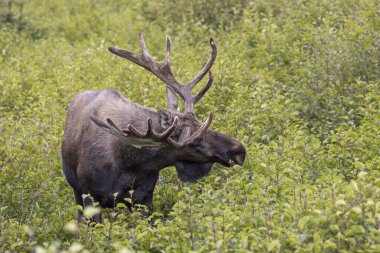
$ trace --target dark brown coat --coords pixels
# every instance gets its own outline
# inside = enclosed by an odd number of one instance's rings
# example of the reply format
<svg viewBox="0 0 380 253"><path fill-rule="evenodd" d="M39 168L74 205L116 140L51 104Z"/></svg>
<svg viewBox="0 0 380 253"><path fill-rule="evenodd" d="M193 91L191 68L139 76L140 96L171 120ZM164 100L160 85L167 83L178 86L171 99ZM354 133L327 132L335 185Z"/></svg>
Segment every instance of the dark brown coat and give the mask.
<svg viewBox="0 0 380 253"><path fill-rule="evenodd" d="M200 122L191 110L182 113L176 110L175 106L169 106L170 110L157 110L141 106L129 101L118 92L112 89L101 91L86 91L77 95L71 103L67 112L67 118L62 145L62 160L64 173L74 192L76 203L83 206L91 204L90 198L82 199L82 194L90 194L95 202L99 202L101 207L112 207L119 202L129 205L124 198L131 198L133 204L142 204L151 207L154 188L161 169L171 166L175 166L179 178L184 181L194 181L208 174L214 162L227 166L237 164L242 165L245 157L245 148L240 142L228 136L207 129L212 119L212 113L205 123ZM167 95L175 96L170 88ZM100 217L95 217L95 221L100 221ZM114 196L117 192L116 202ZM134 193L130 196L131 189ZM78 218L81 219L81 211Z"/></svg>

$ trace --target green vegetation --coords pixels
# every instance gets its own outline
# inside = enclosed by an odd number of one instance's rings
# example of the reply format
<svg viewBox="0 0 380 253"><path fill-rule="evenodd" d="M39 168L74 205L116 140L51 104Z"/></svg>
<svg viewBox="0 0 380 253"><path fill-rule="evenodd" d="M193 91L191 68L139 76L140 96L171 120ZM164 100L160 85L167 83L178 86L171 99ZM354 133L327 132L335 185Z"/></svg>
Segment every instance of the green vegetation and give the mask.
<svg viewBox="0 0 380 253"><path fill-rule="evenodd" d="M376 0L309 0L268 1L228 0L215 1L199 0L156 1L142 0L106 1L94 0L40 1L32 0L0 0L0 252L114 252L380 252L380 2ZM190 80L209 57L208 37L213 36L220 52L213 68L215 83L196 109L201 120L211 111L217 113L212 128L241 140L247 148L248 157L244 166L232 168L216 166L208 177L194 184L179 182L173 168L163 169L154 196L154 214L146 219L141 219L138 210L131 213L122 205L105 212L103 225L75 224L77 206L61 169L60 146L68 103L78 93L87 89L115 88L133 101L153 108L166 108L165 86L154 76L141 68L108 53L107 46L117 46L138 52L137 31L142 31L150 52L159 59L163 59L166 33L172 38L172 68L179 80ZM89 216L97 209L86 211Z"/></svg>

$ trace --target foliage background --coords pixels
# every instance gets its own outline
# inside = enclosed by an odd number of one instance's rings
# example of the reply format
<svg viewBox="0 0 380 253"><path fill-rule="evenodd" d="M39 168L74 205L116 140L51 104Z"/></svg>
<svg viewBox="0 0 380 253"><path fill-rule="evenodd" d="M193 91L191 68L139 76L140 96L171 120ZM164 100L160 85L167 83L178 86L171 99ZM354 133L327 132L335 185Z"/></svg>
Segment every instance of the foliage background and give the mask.
<svg viewBox="0 0 380 253"><path fill-rule="evenodd" d="M63 1L43 0L0 0L0 252L113 252L380 252L380 86L380 2L376 0L281 0L271 1L225 0L217 1L195 0L158 1L140 0L107 1L91 0ZM61 170L60 145L68 102L82 90L116 88L133 101L153 108L166 108L165 89L158 79L139 67L111 55L107 50L107 46L117 46L138 52L137 31L142 31L151 54L162 60L166 33L171 36L173 46L172 55L173 70L180 80L190 80L206 61L209 54L208 37L215 37L219 54L213 68L215 83L196 110L202 120L211 110L217 113L212 128L240 139L247 148L248 156L244 166L231 169L216 165L208 177L194 184L180 183L173 168L163 170L154 194L155 211L149 219L140 219L138 210L130 214L122 205L105 212L104 224L76 226L75 219L77 207Z"/></svg>

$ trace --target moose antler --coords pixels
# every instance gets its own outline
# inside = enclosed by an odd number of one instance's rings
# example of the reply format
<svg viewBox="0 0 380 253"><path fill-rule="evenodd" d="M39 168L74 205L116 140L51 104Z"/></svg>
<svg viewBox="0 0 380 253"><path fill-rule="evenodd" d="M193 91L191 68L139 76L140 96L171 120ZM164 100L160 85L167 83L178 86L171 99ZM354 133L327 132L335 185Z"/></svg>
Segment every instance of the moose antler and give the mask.
<svg viewBox="0 0 380 253"><path fill-rule="evenodd" d="M126 130L121 130L111 119L107 118L105 122L94 116L90 116L91 120L99 126L106 129L111 133L118 137L120 137L123 139L127 139L131 145L139 148L144 147L149 147L153 148L155 147L170 146L170 145L178 149L182 148L192 143L204 134L207 129L211 123L213 117L213 113L211 113L207 120L203 124L197 131L193 133L190 137L183 140L180 139L179 142L173 140L170 136L176 129L178 125L179 121L178 117L175 117L172 125L167 128L163 133L156 133L153 128L152 119L148 118L147 128L145 132L141 132L132 125L128 124Z"/></svg>
<svg viewBox="0 0 380 253"><path fill-rule="evenodd" d="M168 101L169 109L178 109L178 102L175 95L171 90L178 94L183 100L185 104L185 112L194 112L194 104L202 98L211 86L213 82L213 75L210 70L217 56L217 49L213 39L210 37L210 43L212 50L210 58L202 69L190 82L185 85L176 80L172 73L170 66L170 60L171 42L168 36L166 38L166 52L164 61L160 63L154 60L147 50L141 31L139 34L139 39L140 47L142 51L141 55L125 50L112 47L108 48L110 52L127 59L143 67L161 79L170 89L168 91ZM197 95L192 95L192 90L197 83L209 72L209 79L206 85L199 91Z"/></svg>
<svg viewBox="0 0 380 253"><path fill-rule="evenodd" d="M210 37L210 45L212 49L210 58L202 69L190 82L185 85L176 80L170 68L170 60L171 42L168 36L166 38L166 51L164 61L160 63L154 60L150 54L147 48L141 32L139 34L139 42L142 53L138 54L126 50L110 47L108 48L110 52L127 59L143 67L155 75L167 85L168 106L169 110L178 110L178 100L175 94L176 93L182 98L185 104L185 112L194 113L194 104L198 102L205 94L211 86L213 82L213 75L210 70L217 56L217 49L213 39ZM192 94L192 90L197 83L209 72L209 79L206 85L195 96ZM183 143L192 138L199 131L195 132L190 138L191 131L190 127L185 127L182 131L179 141ZM212 120L213 114L211 113L206 121L200 129L206 124L208 126L203 130L202 134L207 130Z"/></svg>

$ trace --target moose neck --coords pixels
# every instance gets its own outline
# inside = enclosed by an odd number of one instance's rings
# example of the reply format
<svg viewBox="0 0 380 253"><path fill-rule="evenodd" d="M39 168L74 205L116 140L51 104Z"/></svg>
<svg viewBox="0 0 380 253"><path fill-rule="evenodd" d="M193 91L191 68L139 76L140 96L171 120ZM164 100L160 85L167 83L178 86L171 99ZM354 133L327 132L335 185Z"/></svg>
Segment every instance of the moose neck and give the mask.
<svg viewBox="0 0 380 253"><path fill-rule="evenodd" d="M166 167L175 165L175 157L172 152L168 149L163 149L157 150L142 148L136 148L129 145L122 140L118 140L118 144L119 144L117 148L120 155L120 162L123 164L128 164L128 167L124 168L127 170L138 171L143 170L154 171L158 171ZM133 163L130 162L133 161Z"/></svg>

